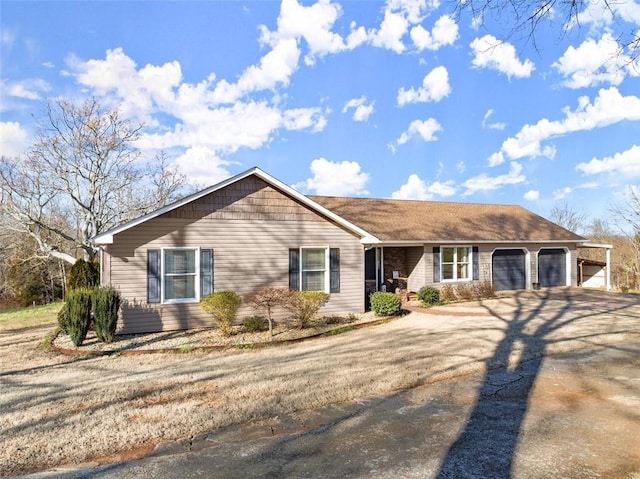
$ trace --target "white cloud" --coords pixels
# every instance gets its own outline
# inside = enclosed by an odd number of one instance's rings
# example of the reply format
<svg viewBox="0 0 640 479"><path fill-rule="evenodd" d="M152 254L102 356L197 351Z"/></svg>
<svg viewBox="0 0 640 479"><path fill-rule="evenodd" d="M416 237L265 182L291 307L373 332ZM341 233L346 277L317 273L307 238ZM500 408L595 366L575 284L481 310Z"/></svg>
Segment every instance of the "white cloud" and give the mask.
<svg viewBox="0 0 640 479"><path fill-rule="evenodd" d="M16 122L0 122L0 150L3 156L14 157L23 153L27 149L28 133L22 128L20 124Z"/></svg>
<svg viewBox="0 0 640 479"><path fill-rule="evenodd" d="M410 34L412 40L417 49L421 51L426 49L435 51L446 45L452 45L458 38L458 26L452 16L448 15L443 15L435 22L433 30L430 32L421 25L417 25L411 29Z"/></svg>
<svg viewBox="0 0 640 479"><path fill-rule="evenodd" d="M409 26L409 22L402 13L395 12L388 6L385 10L384 18L378 30L374 32L370 32L371 42L373 46L391 50L397 53L401 53L405 50L405 46L402 40L407 31Z"/></svg>
<svg viewBox="0 0 640 479"><path fill-rule="evenodd" d="M369 179L369 175L361 170L361 166L355 161L332 162L322 157L312 161L310 167L313 177L293 186L295 187L314 192L319 195L339 196L350 195L365 195L369 193L365 188L365 186Z"/></svg>
<svg viewBox="0 0 640 479"><path fill-rule="evenodd" d="M533 201L538 200L540 195L538 190L528 190L524 195L524 199L529 201Z"/></svg>
<svg viewBox="0 0 640 479"><path fill-rule="evenodd" d="M397 100L399 107L409 103L426 102L438 102L449 95L451 92L451 87L449 83L449 76L446 67L442 66L438 66L426 75L423 80L422 86L415 90L413 87L406 91L402 86L398 92Z"/></svg>
<svg viewBox="0 0 640 479"><path fill-rule="evenodd" d="M517 58L516 50L514 46L506 42L502 42L492 35L488 34L482 37L474 39L470 45L473 51L474 57L472 61L473 66L480 68L487 68L496 70L506 75L510 78L514 76L518 78L528 78L535 68L534 64L528 59L522 62Z"/></svg>
<svg viewBox="0 0 640 479"><path fill-rule="evenodd" d="M286 81L291 70L287 70L279 77L277 71L287 51L295 57L295 50L277 47L262 58L259 66L247 68L235 85L222 80L217 85L213 73L197 84L183 82L180 64L175 61L159 66L147 65L139 69L133 60L120 49L108 50L105 59L82 62L73 58L70 66L74 69L79 83L119 108L124 116L145 123L145 130L137 146L148 152L158 149L194 150L188 156L210 154L213 162L219 161L220 156L230 154L241 148L258 148L269 142L279 129L321 131L326 125L325 111L318 107L283 109L268 101L236 100L229 104L219 103L249 92L253 88L267 88ZM284 60L285 65L296 63Z"/></svg>
<svg viewBox="0 0 640 479"><path fill-rule="evenodd" d="M482 123L482 127L485 128L499 130L503 130L506 126L506 124L501 122L491 123L488 121L492 115L493 115L494 111L493 109L489 109L486 113L483 119Z"/></svg>
<svg viewBox="0 0 640 479"><path fill-rule="evenodd" d="M216 86L213 96L217 102L231 103L242 97L255 91L272 90L278 85L287 86L293 73L297 70L300 52L295 38L288 38L277 41L273 46L272 50L262 57L259 64L250 66L245 70L235 84L231 84L224 80L220 81Z"/></svg>
<svg viewBox="0 0 640 479"><path fill-rule="evenodd" d="M439 181L429 184L423 180L416 174L411 174L408 178L407 183L401 186L400 189L392 193L392 198L397 199L431 200L436 195L446 197L454 195L457 190L453 181L439 182Z"/></svg>
<svg viewBox="0 0 640 479"><path fill-rule="evenodd" d="M621 47L616 39L609 33L605 33L599 40L588 39L576 48L570 45L560 59L551 65L567 79L563 84L568 87L574 89L593 86L603 83L618 85L629 75L636 76L640 75L640 71L633 67L631 58L621 52Z"/></svg>
<svg viewBox="0 0 640 479"><path fill-rule="evenodd" d="M343 108L342 113L346 113L350 109L354 109L353 116L353 120L361 122L367 121L370 116L374 110L375 100L368 104L366 103L367 101L366 97L360 97L362 98L352 99L347 102Z"/></svg>
<svg viewBox="0 0 640 479"><path fill-rule="evenodd" d="M579 28L585 25L592 24L594 29L599 29L611 24L618 18L630 23L640 26L640 3L632 0L621 2L584 2L585 7L567 27L570 28L577 26Z"/></svg>
<svg viewBox="0 0 640 479"><path fill-rule="evenodd" d="M553 200L556 201L564 199L568 197L572 193L573 189L570 187L564 187L564 188L556 190L553 193Z"/></svg>
<svg viewBox="0 0 640 479"><path fill-rule="evenodd" d="M466 187L466 190L463 195L468 196L480 191L488 191L497 189L505 185L509 185L523 183L527 178L521 174L523 166L516 162L512 162L508 173L493 177L483 174L473 177L465 181L462 186Z"/></svg>
<svg viewBox="0 0 640 479"><path fill-rule="evenodd" d="M173 164L177 171L187 176L191 182L200 187L205 187L219 182L229 177L231 173L224 167L230 163L218 157L214 149L201 146L196 146L187 149L184 153L177 157Z"/></svg>
<svg viewBox="0 0 640 479"><path fill-rule="evenodd" d="M604 173L608 173L612 175L619 175L627 178L640 177L640 145L633 145L630 149L612 156L601 159L594 158L588 162L581 163L576 166L577 170L589 175Z"/></svg>
<svg viewBox="0 0 640 479"><path fill-rule="evenodd" d="M442 131L442 127L434 118L430 118L423 121L419 120L415 120L411 122L407 130L403 132L396 142L397 145L401 145L407 143L412 138L419 137L426 142L436 141L437 139L436 132Z"/></svg>
<svg viewBox="0 0 640 479"><path fill-rule="evenodd" d="M625 120L629 121L640 120L640 98L632 95L622 96L616 87L611 87L607 89L600 89L597 96L591 104L587 96L579 97L577 109L573 112L567 108L563 110L565 118L558 121L543 119L532 125L527 124L514 136L504 141L500 153L512 159L517 159L527 156L532 157L543 156L552 157L555 153L555 148L548 146L542 147L541 142L548 139L569 133L580 131L586 131L611 125Z"/></svg>
<svg viewBox="0 0 640 479"><path fill-rule="evenodd" d="M27 79L20 81L10 82L3 80L1 84L2 91L2 95L5 96L31 100L38 100L42 99L42 94L51 90L51 87L49 83L42 79L34 78L32 79Z"/></svg>
<svg viewBox="0 0 640 479"><path fill-rule="evenodd" d="M318 57L323 57L329 54L353 49L362 44L368 39L363 27L357 27L353 22L346 42L339 34L331 31L336 21L342 14L341 6L330 1L319 1L309 6L302 5L295 0L283 0L277 22L277 32L270 32L265 26L261 27L263 43L267 43L273 46L283 39L295 39L304 38L310 51L305 57L305 63L312 66Z"/></svg>

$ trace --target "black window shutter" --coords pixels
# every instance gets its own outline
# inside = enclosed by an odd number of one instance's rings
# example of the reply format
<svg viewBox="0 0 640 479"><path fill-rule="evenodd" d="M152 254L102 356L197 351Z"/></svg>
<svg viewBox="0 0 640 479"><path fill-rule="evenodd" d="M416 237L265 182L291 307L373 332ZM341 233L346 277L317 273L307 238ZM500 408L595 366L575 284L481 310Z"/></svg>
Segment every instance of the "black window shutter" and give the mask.
<svg viewBox="0 0 640 479"><path fill-rule="evenodd" d="M160 258L161 250L157 249L149 249L147 252L147 302L152 303L159 303L160 301L161 280L160 275Z"/></svg>
<svg viewBox="0 0 640 479"><path fill-rule="evenodd" d="M330 293L340 293L340 252L339 248L330 248Z"/></svg>
<svg viewBox="0 0 640 479"><path fill-rule="evenodd" d="M473 272L473 280L479 280L479 260L478 247L473 247L472 250Z"/></svg>
<svg viewBox="0 0 640 479"><path fill-rule="evenodd" d="M214 289L213 271L214 257L214 249L201 249L200 254L200 296L202 297L207 295L213 293Z"/></svg>
<svg viewBox="0 0 640 479"><path fill-rule="evenodd" d="M441 280L440 267L440 247L433 247L433 281L436 282L440 282Z"/></svg>
<svg viewBox="0 0 640 479"><path fill-rule="evenodd" d="M300 274L299 267L300 269L299 258L299 249L289 249L289 290L295 291L300 289Z"/></svg>

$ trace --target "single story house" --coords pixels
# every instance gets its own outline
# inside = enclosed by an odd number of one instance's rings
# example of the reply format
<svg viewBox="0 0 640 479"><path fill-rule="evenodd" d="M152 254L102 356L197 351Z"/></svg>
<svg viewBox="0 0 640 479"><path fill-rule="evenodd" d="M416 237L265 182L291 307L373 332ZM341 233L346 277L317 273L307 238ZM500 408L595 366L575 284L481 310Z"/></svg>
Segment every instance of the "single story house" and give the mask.
<svg viewBox="0 0 640 479"><path fill-rule="evenodd" d="M323 313L358 312L365 310L369 293L382 290L395 291L398 287L416 292L425 285L439 285L489 280L499 291L577 285L577 248L585 239L519 206L383 199L306 196L257 168L252 168L220 183L96 236L93 241L100 248L101 284L119 289L123 300L121 330L126 333L184 329L211 325L210 317L201 311L200 298L210 292L229 290L245 295L267 286L330 292L330 299L323 309ZM239 316L256 314L247 308Z"/></svg>

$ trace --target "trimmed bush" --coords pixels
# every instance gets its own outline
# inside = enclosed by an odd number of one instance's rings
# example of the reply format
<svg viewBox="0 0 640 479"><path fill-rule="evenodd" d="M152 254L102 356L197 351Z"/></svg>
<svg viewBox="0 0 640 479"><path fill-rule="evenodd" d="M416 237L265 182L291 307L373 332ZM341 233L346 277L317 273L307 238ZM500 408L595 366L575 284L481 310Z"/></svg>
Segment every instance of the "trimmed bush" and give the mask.
<svg viewBox="0 0 640 479"><path fill-rule="evenodd" d="M259 310L266 311L270 335L273 335L273 321L272 317L274 309L278 307L285 307L290 300L292 292L287 288L265 287L252 294L247 298L247 302L251 304L255 309Z"/></svg>
<svg viewBox="0 0 640 479"><path fill-rule="evenodd" d="M69 328L66 311L66 305L62 305L64 306L58 311L57 318L58 326L60 330L61 331L66 334L68 334L68 330Z"/></svg>
<svg viewBox="0 0 640 479"><path fill-rule="evenodd" d="M388 292L373 292L370 297L371 308L377 316L390 316L399 314L402 304L401 298L396 294Z"/></svg>
<svg viewBox="0 0 640 479"><path fill-rule="evenodd" d="M250 333L257 332L266 331L267 327L265 318L258 316L251 316L243 320L243 327L245 331Z"/></svg>
<svg viewBox="0 0 640 479"><path fill-rule="evenodd" d="M118 313L120 306L120 295L118 291L112 288L96 288L93 293L92 302L94 317L94 326L96 335L100 341L107 343L111 343L114 338L117 325Z"/></svg>
<svg viewBox="0 0 640 479"><path fill-rule="evenodd" d="M65 312L67 324L67 332L73 344L77 347L81 345L86 338L91 320L91 308L92 290L87 288L79 288L68 291L65 306Z"/></svg>
<svg viewBox="0 0 640 479"><path fill-rule="evenodd" d="M79 288L92 288L99 285L100 277L99 262L89 262L79 258L70 269L67 278L67 286L68 290Z"/></svg>
<svg viewBox="0 0 640 479"><path fill-rule="evenodd" d="M294 291L289 295L288 300L284 307L295 315L300 330L307 327L323 305L329 300L329 294L317 291Z"/></svg>
<svg viewBox="0 0 640 479"><path fill-rule="evenodd" d="M425 286L418 291L417 295L424 305L430 306L438 304L440 301L440 292L437 288L429 286Z"/></svg>
<svg viewBox="0 0 640 479"><path fill-rule="evenodd" d="M223 291L209 294L205 296L201 299L201 306L204 311L212 315L214 323L225 336L230 336L233 331L233 323L236 317L237 312L243 299L237 293L230 291Z"/></svg>

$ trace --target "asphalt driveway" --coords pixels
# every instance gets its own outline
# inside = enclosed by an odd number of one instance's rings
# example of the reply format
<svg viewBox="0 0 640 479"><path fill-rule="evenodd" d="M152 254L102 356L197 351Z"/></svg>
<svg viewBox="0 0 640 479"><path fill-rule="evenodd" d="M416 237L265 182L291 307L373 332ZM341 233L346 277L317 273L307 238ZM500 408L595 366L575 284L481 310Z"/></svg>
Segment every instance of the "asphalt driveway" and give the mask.
<svg viewBox="0 0 640 479"><path fill-rule="evenodd" d="M640 478L640 346L640 297L574 290L529 292L478 304L433 309L390 324L374 333L355 332L324 345L325 362L338 369L355 347L354 338L382 341L380 345L369 344L359 361L379 361L387 375L409 372L416 377L410 388L401 380L401 391L290 414L278 414L268 418L160 444L150 455L140 460L57 469L31 477L150 477L495 477L561 477L582 478L603 477ZM399 348L408 355L385 355L386 348ZM299 358L303 350L296 347L287 352ZM365 380L352 375L353 382Z"/></svg>

